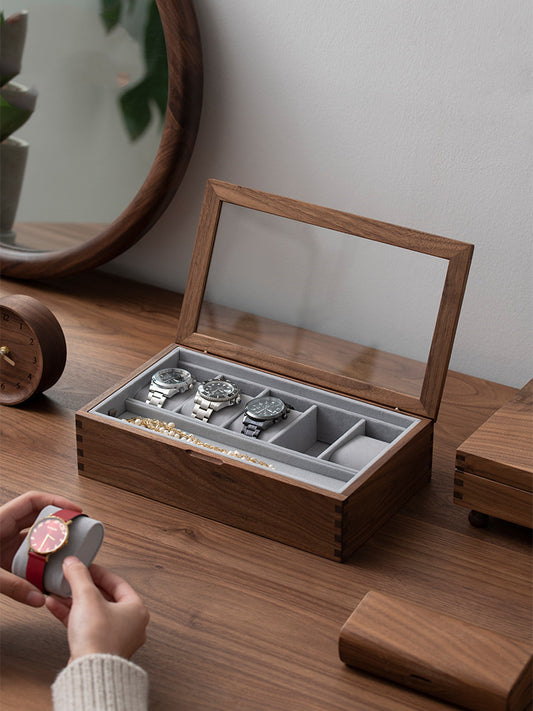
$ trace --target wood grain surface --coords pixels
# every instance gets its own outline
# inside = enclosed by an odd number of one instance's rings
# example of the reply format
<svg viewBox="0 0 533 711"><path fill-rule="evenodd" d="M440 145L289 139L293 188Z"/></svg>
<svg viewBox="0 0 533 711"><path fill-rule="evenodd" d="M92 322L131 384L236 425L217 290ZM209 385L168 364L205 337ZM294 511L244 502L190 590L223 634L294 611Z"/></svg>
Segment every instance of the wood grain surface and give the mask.
<svg viewBox="0 0 533 711"><path fill-rule="evenodd" d="M533 379L507 403L495 413L458 448L458 457L462 457L462 469L529 492L533 492Z"/></svg>
<svg viewBox="0 0 533 711"><path fill-rule="evenodd" d="M482 517L479 521L484 522L486 516L494 516L533 529L533 379L507 403L496 412L457 449L454 491L455 503L472 510Z"/></svg>
<svg viewBox="0 0 533 711"><path fill-rule="evenodd" d="M34 222L21 222L15 224L13 228L17 236L17 248L24 250L46 251L72 248L86 242L105 230L109 225L102 223L83 223L61 222L52 223Z"/></svg>
<svg viewBox="0 0 533 711"><path fill-rule="evenodd" d="M339 656L347 664L474 711L523 711L531 697L532 663L532 650L530 645L433 610L427 606L410 603L396 596L369 591L342 628L339 639Z"/></svg>
<svg viewBox="0 0 533 711"><path fill-rule="evenodd" d="M1 300L2 323L0 323L0 339L3 348L16 348L17 362L11 360L6 362L3 358L0 364L1 402L8 404L18 404L33 395L44 391L53 385L62 374L66 361L66 341L60 325L54 315L42 302L26 295L14 295L7 296Z"/></svg>
<svg viewBox="0 0 533 711"><path fill-rule="evenodd" d="M485 531L469 526L466 511L454 505L452 495L455 451L460 444L515 392L510 388L456 373L449 373L434 439L433 479L342 565L76 474L75 412L175 340L180 295L97 273L37 284L2 280L0 294L25 293L40 298L56 315L66 335L68 358L62 378L46 393L16 408L1 408L1 503L33 487L66 495L106 525L105 540L97 560L127 578L143 597L151 612L147 642L133 658L149 672L151 682L150 709L158 711L194 710L293 711L438 711L454 708L429 697L347 667L338 658L338 640L341 627L369 589L386 592L531 644L532 568L530 530L497 520ZM3 598L0 603L1 667L0 705L3 711L37 708L51 710L49 686L69 657L64 628L44 610L34 610Z"/></svg>

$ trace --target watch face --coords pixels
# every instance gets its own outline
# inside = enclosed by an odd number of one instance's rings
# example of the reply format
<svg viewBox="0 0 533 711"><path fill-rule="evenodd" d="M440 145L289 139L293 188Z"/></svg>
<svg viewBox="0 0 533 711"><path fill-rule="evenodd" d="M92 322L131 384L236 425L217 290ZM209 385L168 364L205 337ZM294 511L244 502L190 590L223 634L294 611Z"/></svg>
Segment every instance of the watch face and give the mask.
<svg viewBox="0 0 533 711"><path fill-rule="evenodd" d="M35 523L30 531L29 538L29 544L31 549L37 553L45 555L52 553L58 550L67 542L68 536L68 526L64 521L56 517L46 517Z"/></svg>
<svg viewBox="0 0 533 711"><path fill-rule="evenodd" d="M198 388L198 393L203 397L209 401L224 401L232 398L239 394L238 388L232 382L221 380L211 380L204 383L200 384Z"/></svg>
<svg viewBox="0 0 533 711"><path fill-rule="evenodd" d="M267 396L253 399L248 402L245 409L245 413L251 417L258 420L266 420L278 417L284 413L286 408L285 404L280 398Z"/></svg>
<svg viewBox="0 0 533 711"><path fill-rule="evenodd" d="M191 374L186 370L178 368L169 368L158 371L152 378L152 382L165 388L172 387L187 383L192 380Z"/></svg>
<svg viewBox="0 0 533 711"><path fill-rule="evenodd" d="M9 309L0 306L0 347L1 351L0 364L0 402L7 404L16 404L22 401L32 394L38 387L43 371L43 356L39 340L25 319Z"/></svg>
<svg viewBox="0 0 533 711"><path fill-rule="evenodd" d="M0 301L0 403L6 405L16 405L52 386L62 374L66 359L66 344L64 334L59 323L52 312L43 303L23 293L4 297Z"/></svg>

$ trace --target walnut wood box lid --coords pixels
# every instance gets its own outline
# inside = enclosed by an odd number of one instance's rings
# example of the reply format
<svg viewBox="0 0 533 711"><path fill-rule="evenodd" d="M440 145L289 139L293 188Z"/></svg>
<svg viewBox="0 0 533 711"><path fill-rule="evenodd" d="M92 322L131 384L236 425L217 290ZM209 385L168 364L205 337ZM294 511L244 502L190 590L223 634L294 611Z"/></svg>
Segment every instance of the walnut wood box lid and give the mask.
<svg viewBox="0 0 533 711"><path fill-rule="evenodd" d="M368 592L342 628L339 639L339 652L341 660L348 665L474 711L524 711L531 699L532 661L532 647L523 641L516 640L438 612L382 593Z"/></svg>
<svg viewBox="0 0 533 711"><path fill-rule="evenodd" d="M498 410L457 449L456 464L458 470L467 472L529 492L533 492L533 379L515 395L512 400Z"/></svg>
<svg viewBox="0 0 533 711"><path fill-rule="evenodd" d="M180 345L299 381L416 415L436 419L441 399L473 251L470 244L211 179L208 180L178 326L177 341ZM361 323L373 320L379 304L391 309L402 297L406 301L401 319L386 313L388 325L369 336L361 333ZM426 341L422 348L427 360L406 352L419 335L418 319L433 288L434 315L429 314ZM407 282L420 286L421 294L408 300L406 288L390 286L404 258L415 260ZM242 218L243 232L239 237L233 227L221 228L222 211L232 219ZM353 304L344 297L362 282L368 284ZM393 288L392 297L370 295L369 283L379 289ZM429 275L427 260L442 277L436 288ZM244 268L230 270L249 249L250 257ZM403 328L402 319L411 316L411 332ZM327 266L330 254L337 254L337 266ZM407 346L398 354L397 345L403 338ZM385 348L379 343L385 334L390 336ZM356 265L361 271L354 277L349 270ZM294 298L295 284L301 285L301 292ZM385 273L377 273L375 263L381 264ZM273 318L276 298L280 307ZM345 291L341 276L349 282ZM262 220L259 229L252 219ZM264 220L273 220L266 228Z"/></svg>

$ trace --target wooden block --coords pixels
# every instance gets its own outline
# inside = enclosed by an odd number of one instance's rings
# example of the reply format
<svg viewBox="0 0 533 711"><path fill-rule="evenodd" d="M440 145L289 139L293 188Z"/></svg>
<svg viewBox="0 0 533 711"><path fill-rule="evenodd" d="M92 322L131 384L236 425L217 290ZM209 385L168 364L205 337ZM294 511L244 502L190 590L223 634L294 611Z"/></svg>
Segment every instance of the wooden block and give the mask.
<svg viewBox="0 0 533 711"><path fill-rule="evenodd" d="M533 492L533 380L531 380L514 398L495 413L457 449L458 466L465 471L529 492Z"/></svg>
<svg viewBox="0 0 533 711"><path fill-rule="evenodd" d="M533 529L533 493L497 482L487 478L456 470L454 482L454 503L475 511L513 523Z"/></svg>
<svg viewBox="0 0 533 711"><path fill-rule="evenodd" d="M523 711L531 700L532 660L532 648L525 643L462 621L455 618L372 590L363 599L342 628L339 640L339 652L341 660L349 665L474 711Z"/></svg>
<svg viewBox="0 0 533 711"><path fill-rule="evenodd" d="M531 528L533 524L533 379L512 400L497 411L457 449L454 488L454 503L464 507Z"/></svg>

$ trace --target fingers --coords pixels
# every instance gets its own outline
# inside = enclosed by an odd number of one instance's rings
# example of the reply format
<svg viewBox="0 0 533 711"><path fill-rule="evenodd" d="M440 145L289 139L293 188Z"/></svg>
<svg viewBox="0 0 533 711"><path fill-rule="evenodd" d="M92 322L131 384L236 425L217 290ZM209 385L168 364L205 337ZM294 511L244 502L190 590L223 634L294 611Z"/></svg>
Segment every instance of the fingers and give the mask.
<svg viewBox="0 0 533 711"><path fill-rule="evenodd" d="M34 521L36 515L43 508L48 505L53 505L62 508L70 508L81 512L81 508L78 505L63 497L37 491L30 491L12 500L0 507L0 520L2 523L2 539L6 539L10 536L17 534L21 530L31 525Z"/></svg>
<svg viewBox="0 0 533 711"><path fill-rule="evenodd" d="M69 615L72 603L70 599L59 598L54 596L47 596L45 602L45 604L48 610L61 622L67 627L68 624Z"/></svg>
<svg viewBox="0 0 533 711"><path fill-rule="evenodd" d="M85 594L97 592L110 602L141 602L140 597L132 587L122 578L103 566L92 564L89 570L80 560L73 556L68 556L63 562L63 572L71 587L73 599Z"/></svg>
<svg viewBox="0 0 533 711"><path fill-rule="evenodd" d="M71 588L73 599L92 594L97 593L92 577L87 568L79 559L74 556L67 556L63 562L63 573Z"/></svg>
<svg viewBox="0 0 533 711"><path fill-rule="evenodd" d="M67 626L67 630L71 659L76 659L87 654L100 653L114 654L128 658L146 641L146 627L149 621L149 614L137 593L121 578L102 566L94 565L87 569L83 563L73 556L68 556L63 562L63 571L72 591L72 600L67 600L53 596L47 598L46 607L58 619Z"/></svg>
<svg viewBox="0 0 533 711"><path fill-rule="evenodd" d="M103 595L108 601L123 604L128 607L131 611L135 610L135 620L142 630L142 640L139 645L145 642L146 636L145 628L148 624L150 617L148 610L144 604L142 599L138 594L124 579L107 569L99 565L93 564L89 569L94 582L98 587Z"/></svg>
<svg viewBox="0 0 533 711"><path fill-rule="evenodd" d="M94 582L109 599L116 602L140 601L140 597L132 587L123 579L111 571L97 564L93 564L90 568L91 575Z"/></svg>
<svg viewBox="0 0 533 711"><path fill-rule="evenodd" d="M45 602L45 595L35 587L25 580L14 575L5 570L0 569L0 593L9 597L16 601L35 607L41 607Z"/></svg>

